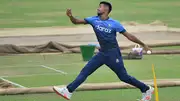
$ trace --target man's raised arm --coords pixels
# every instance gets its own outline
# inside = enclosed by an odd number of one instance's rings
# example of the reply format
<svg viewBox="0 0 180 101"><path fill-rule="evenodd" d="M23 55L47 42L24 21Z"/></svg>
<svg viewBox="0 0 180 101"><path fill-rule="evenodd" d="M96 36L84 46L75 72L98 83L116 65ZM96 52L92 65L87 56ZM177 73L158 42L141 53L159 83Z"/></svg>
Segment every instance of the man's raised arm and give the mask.
<svg viewBox="0 0 180 101"><path fill-rule="evenodd" d="M66 14L70 19L73 24L87 24L87 22L83 19L78 19L74 17L73 16L71 10L72 9L67 9Z"/></svg>

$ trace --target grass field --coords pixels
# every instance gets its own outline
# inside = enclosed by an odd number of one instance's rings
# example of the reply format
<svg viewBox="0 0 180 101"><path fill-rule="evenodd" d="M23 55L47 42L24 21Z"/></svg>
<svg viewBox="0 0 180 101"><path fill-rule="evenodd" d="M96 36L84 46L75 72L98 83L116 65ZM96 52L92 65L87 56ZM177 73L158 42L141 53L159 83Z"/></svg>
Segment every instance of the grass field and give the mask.
<svg viewBox="0 0 180 101"><path fill-rule="evenodd" d="M141 96L138 90L136 89L129 89L127 90L117 90L99 91L92 91L80 92L76 92L72 98L72 100L70 101L138 101L135 99L139 99ZM24 95L0 96L1 100L2 101L67 101L53 93L49 94L34 94ZM160 88L159 91L160 101L180 101L179 95L180 91L180 87L175 87L171 88ZM151 101L155 101L154 99Z"/></svg>
<svg viewBox="0 0 180 101"><path fill-rule="evenodd" d="M74 15L79 17L82 18L89 16L96 15L96 9L100 0L22 0L0 0L0 28L26 27L33 27L54 26L72 26L72 25L68 19L65 14L66 8L72 8L73 10ZM136 21L142 23L147 23L151 22L155 20L159 20L162 21L172 27L180 27L179 23L180 21L180 15L179 11L180 1L178 0L125 0L108 0L112 2L113 6L113 11L111 15L114 18L121 21Z"/></svg>
<svg viewBox="0 0 180 101"><path fill-rule="evenodd" d="M180 49L180 46L173 46L169 47L156 47L152 49L159 50L172 50L176 49L174 50Z"/></svg>
<svg viewBox="0 0 180 101"><path fill-rule="evenodd" d="M6 56L0 56L0 76L6 79L19 84L26 87L33 87L48 86L66 84L70 83L78 74L85 64L85 62L82 62L81 54L64 54L48 55L44 55L44 59L42 55L31 54L33 55ZM146 55L143 60L124 60L126 68L129 74L135 76L136 78L141 80L152 79L151 64L154 63L158 79L179 78L180 76L179 72L180 70L179 66L180 55ZM141 97L139 90L135 89L131 90L118 90L98 91L94 91L76 92L73 97L72 101L128 101L133 101ZM57 101L65 101L53 93L49 94L40 94L18 95L4 96L0 96L1 101L50 101L48 100ZM103 66L88 78L86 82L94 83L101 82L118 82L119 80L113 72L106 66ZM180 91L180 87L172 87L167 88L159 88L160 97L161 101L180 101L179 95ZM47 66L54 69L62 71L68 74L63 74L56 71L45 68L41 65Z"/></svg>

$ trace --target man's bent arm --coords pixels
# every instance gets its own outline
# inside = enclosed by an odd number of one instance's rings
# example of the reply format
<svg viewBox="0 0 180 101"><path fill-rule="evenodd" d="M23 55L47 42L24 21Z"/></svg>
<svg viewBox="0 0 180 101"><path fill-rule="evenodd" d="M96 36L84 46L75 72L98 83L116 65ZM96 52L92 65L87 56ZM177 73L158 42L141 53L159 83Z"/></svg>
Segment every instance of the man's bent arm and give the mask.
<svg viewBox="0 0 180 101"><path fill-rule="evenodd" d="M123 32L125 33L122 33L125 37L131 41L141 45L144 46L145 44L136 37L133 35L127 32Z"/></svg>
<svg viewBox="0 0 180 101"><path fill-rule="evenodd" d="M126 31L126 32L121 33L125 36L125 37L131 41L141 45L142 46L143 46L146 51L150 50L149 47L136 37L135 36L131 34Z"/></svg>
<svg viewBox="0 0 180 101"><path fill-rule="evenodd" d="M82 20L78 19L74 17L73 16L71 10L72 9L67 9L66 14L70 19L73 24L87 24L87 23L84 19Z"/></svg>
<svg viewBox="0 0 180 101"><path fill-rule="evenodd" d="M69 16L70 19L73 24L87 24L87 22L83 19L78 19L72 16Z"/></svg>

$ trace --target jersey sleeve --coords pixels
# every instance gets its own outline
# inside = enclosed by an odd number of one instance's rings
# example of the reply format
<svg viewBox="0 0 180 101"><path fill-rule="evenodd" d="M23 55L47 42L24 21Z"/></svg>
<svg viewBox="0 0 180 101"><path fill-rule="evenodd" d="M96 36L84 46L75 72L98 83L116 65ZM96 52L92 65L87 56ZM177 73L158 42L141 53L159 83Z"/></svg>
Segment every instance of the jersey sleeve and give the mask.
<svg viewBox="0 0 180 101"><path fill-rule="evenodd" d="M88 17L83 19L88 23L86 24L91 24L91 26L94 19L94 17Z"/></svg>
<svg viewBox="0 0 180 101"><path fill-rule="evenodd" d="M122 33L126 32L126 29L122 26L124 25L122 25L118 22L116 22L116 32Z"/></svg>

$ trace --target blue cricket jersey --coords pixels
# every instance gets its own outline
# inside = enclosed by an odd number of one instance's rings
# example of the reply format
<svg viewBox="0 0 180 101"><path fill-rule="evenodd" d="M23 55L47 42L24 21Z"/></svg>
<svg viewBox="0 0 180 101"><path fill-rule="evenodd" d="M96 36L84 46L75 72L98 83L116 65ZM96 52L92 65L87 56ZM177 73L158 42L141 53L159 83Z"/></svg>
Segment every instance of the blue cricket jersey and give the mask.
<svg viewBox="0 0 180 101"><path fill-rule="evenodd" d="M118 44L116 37L116 33L118 32L122 33L126 31L122 25L117 21L112 19L113 18L109 18L106 20L101 20L99 16L92 16L94 17L89 17L85 18L85 21L93 27L94 31L95 32L101 48L101 50L108 50L113 48L117 48L119 47Z"/></svg>

